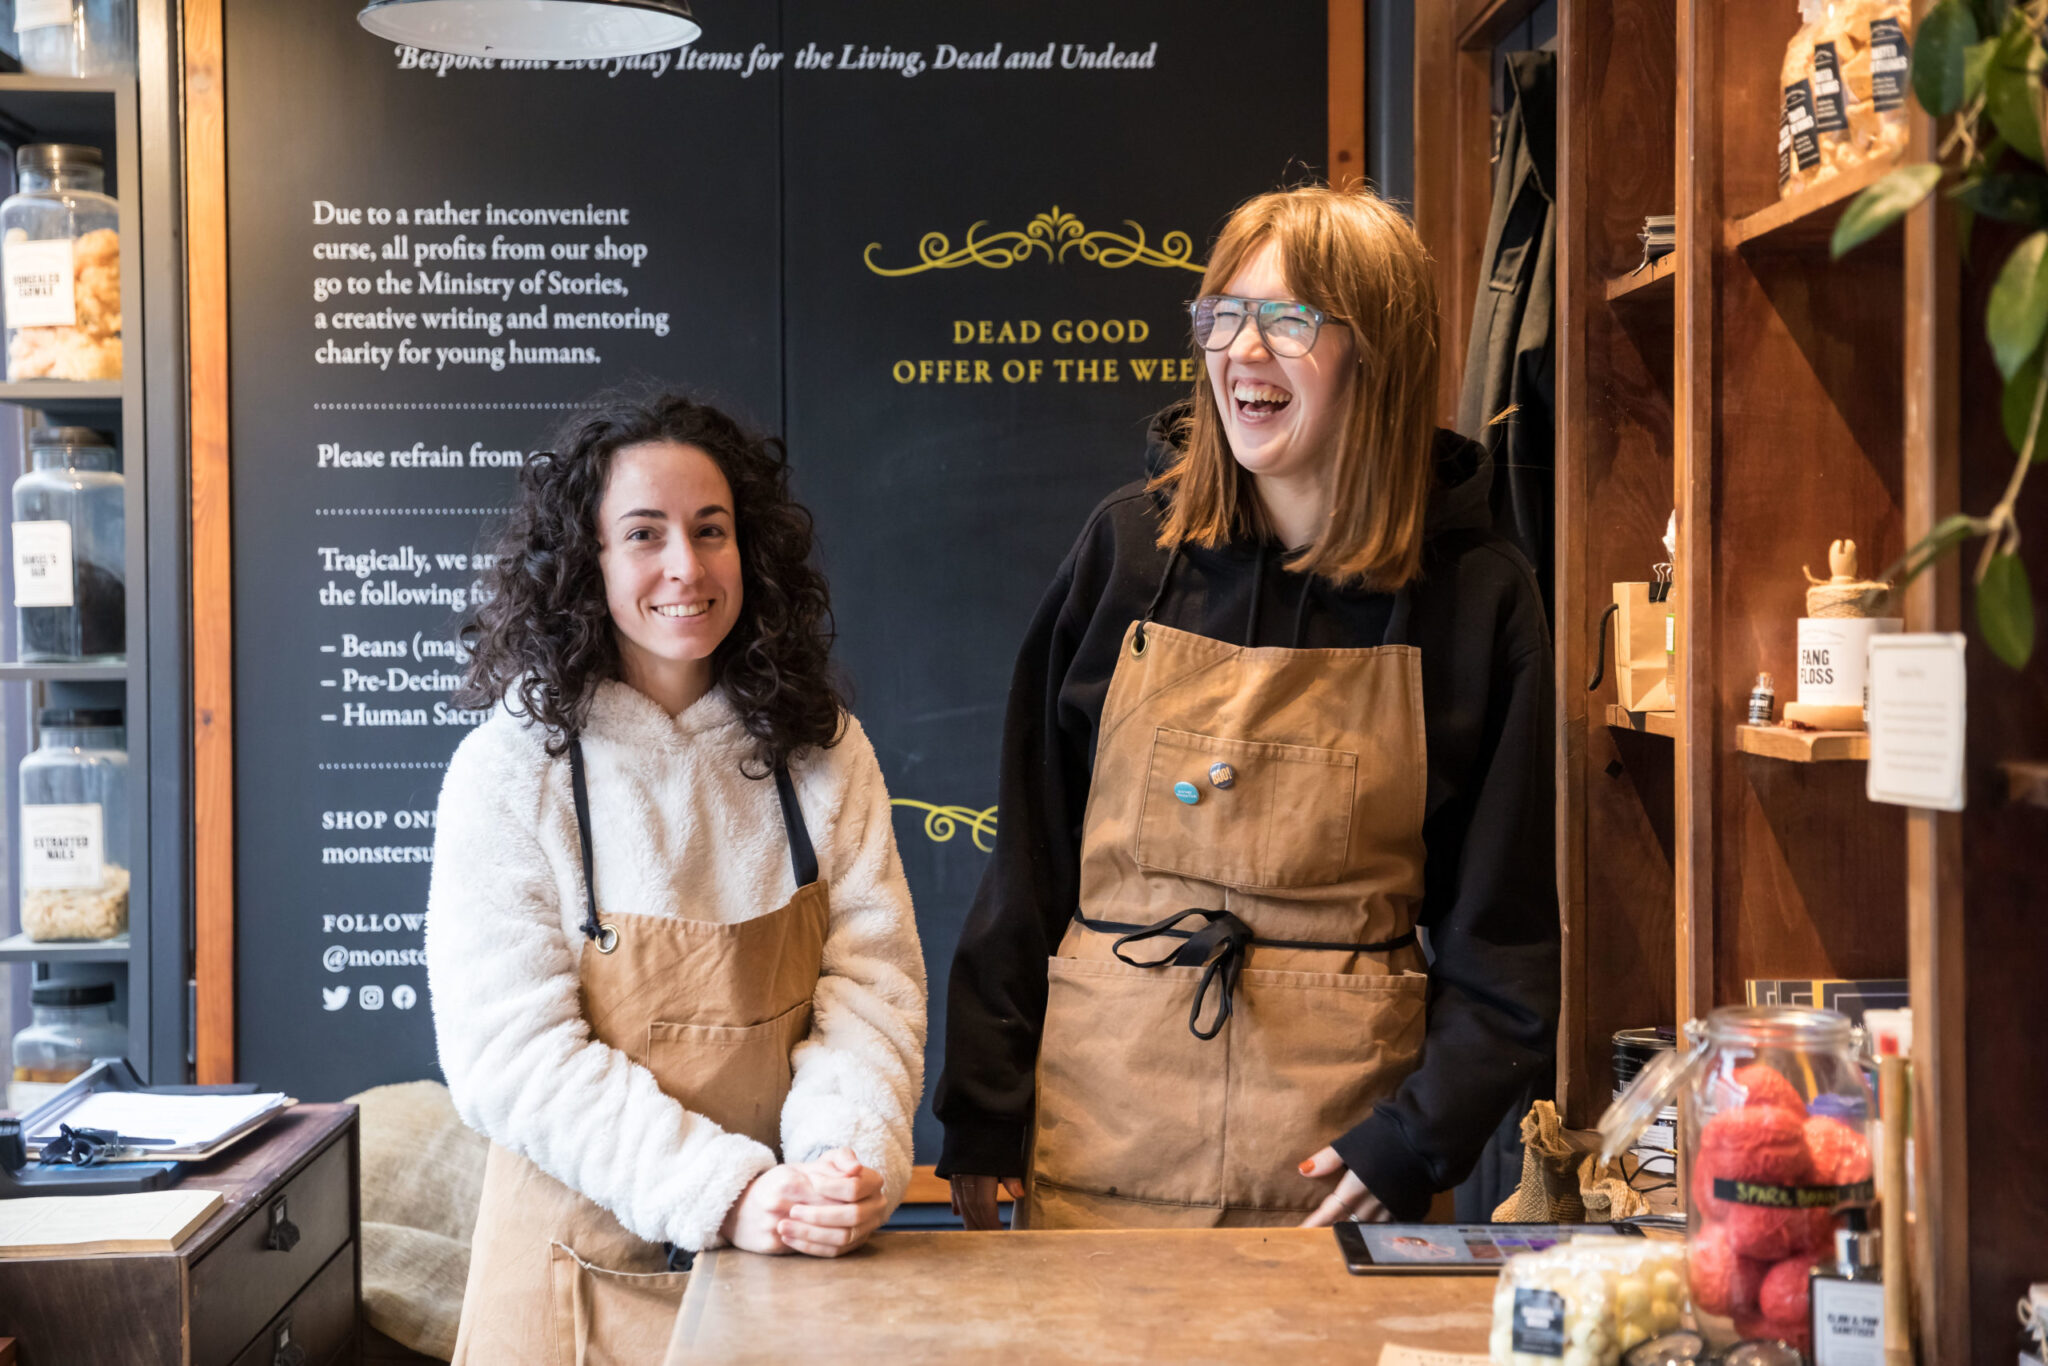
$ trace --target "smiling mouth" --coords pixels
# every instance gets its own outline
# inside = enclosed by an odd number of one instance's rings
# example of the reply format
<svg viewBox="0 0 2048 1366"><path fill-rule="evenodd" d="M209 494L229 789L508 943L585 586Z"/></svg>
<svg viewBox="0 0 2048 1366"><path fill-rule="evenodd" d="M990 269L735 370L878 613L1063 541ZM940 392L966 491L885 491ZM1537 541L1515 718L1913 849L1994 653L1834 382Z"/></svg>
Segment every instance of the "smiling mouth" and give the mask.
<svg viewBox="0 0 2048 1366"><path fill-rule="evenodd" d="M1238 415L1244 419L1259 420L1278 413L1291 403L1292 395L1287 391L1269 383L1240 379L1233 384L1232 396Z"/></svg>
<svg viewBox="0 0 2048 1366"><path fill-rule="evenodd" d="M672 619L694 618L708 613L712 605L710 600L697 603L683 604L657 605L652 609L656 615Z"/></svg>

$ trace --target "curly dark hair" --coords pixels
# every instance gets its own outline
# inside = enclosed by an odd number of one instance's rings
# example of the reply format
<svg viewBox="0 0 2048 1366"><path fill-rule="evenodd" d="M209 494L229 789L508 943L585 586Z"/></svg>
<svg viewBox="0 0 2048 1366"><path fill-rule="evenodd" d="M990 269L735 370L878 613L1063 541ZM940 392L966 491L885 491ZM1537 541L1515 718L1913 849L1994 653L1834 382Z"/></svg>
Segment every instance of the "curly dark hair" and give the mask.
<svg viewBox="0 0 2048 1366"><path fill-rule="evenodd" d="M548 752L560 755L586 718L594 683L620 677L620 655L603 583L597 516L615 452L643 442L671 442L700 448L715 462L731 486L743 588L740 616L712 656L713 671L755 742L752 758L765 773L810 749L832 747L843 732L845 705L828 656L835 636L826 579L813 562L813 517L790 496L787 455L780 440L754 434L719 409L675 393L614 391L596 398L557 430L553 448L530 457L520 473L518 499L497 542L497 557L484 577L488 595L465 619L459 635L470 656L459 704L487 708L507 697L551 731Z"/></svg>

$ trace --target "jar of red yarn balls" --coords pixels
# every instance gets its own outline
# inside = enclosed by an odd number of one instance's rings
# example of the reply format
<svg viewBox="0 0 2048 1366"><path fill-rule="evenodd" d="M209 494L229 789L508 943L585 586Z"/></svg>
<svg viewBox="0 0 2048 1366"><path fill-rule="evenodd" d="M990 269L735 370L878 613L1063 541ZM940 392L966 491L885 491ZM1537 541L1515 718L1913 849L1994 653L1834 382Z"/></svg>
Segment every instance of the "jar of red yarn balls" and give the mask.
<svg viewBox="0 0 2048 1366"><path fill-rule="evenodd" d="M1875 1106L1857 1057L1858 1033L1839 1012L1799 1007L1723 1007L1684 1028L1688 1045L1649 1064L1601 1121L1605 1150L1619 1155L1674 1096L1680 1107L1679 1149L1688 1213L1688 1282L1699 1329L1717 1347L1748 1339L1780 1339L1811 1353L1809 1271L1832 1258L1833 1234L1848 1209L1874 1203L1870 1132Z"/></svg>

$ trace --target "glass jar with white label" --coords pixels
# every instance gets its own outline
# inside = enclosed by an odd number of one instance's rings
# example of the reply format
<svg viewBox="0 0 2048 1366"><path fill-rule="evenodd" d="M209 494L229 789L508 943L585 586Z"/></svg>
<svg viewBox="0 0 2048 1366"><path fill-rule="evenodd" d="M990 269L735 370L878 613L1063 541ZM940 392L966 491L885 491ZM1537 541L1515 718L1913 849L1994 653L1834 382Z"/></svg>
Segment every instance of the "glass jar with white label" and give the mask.
<svg viewBox="0 0 2048 1366"><path fill-rule="evenodd" d="M119 662L125 653L125 485L120 458L112 442L98 431L79 427L33 428L29 436L29 469L14 485L10 534L20 657L25 662Z"/></svg>
<svg viewBox="0 0 2048 1366"><path fill-rule="evenodd" d="M127 762L123 716L117 709L48 708L39 713L39 747L24 758L19 769L21 928L33 941L111 939L127 931L130 876L128 867Z"/></svg>
<svg viewBox="0 0 2048 1366"><path fill-rule="evenodd" d="M30 74L80 77L135 74L136 68L136 10L134 0L15 0L14 21L22 69Z"/></svg>
<svg viewBox="0 0 2048 1366"><path fill-rule="evenodd" d="M8 1090L8 1107L25 1114L53 1097L101 1057L122 1057L128 1052L125 1032L113 1016L116 988L111 982L41 981L31 989L32 1024L15 1035L12 1044L12 1080Z"/></svg>
<svg viewBox="0 0 2048 1366"><path fill-rule="evenodd" d="M30 144L16 152L19 191L0 203L0 305L5 315L8 379L113 380L122 373L121 252L118 203L104 191L103 157L97 148L67 144Z"/></svg>

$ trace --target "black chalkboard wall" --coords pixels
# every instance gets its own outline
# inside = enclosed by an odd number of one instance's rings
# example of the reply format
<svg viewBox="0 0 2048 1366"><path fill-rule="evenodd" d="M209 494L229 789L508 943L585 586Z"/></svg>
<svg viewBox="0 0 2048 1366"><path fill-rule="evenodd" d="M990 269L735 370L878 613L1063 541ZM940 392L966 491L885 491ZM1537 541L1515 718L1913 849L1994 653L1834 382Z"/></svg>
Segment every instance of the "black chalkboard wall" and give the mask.
<svg viewBox="0 0 2048 1366"><path fill-rule="evenodd" d="M1325 146L1325 6L1153 0L1019 5L700 1L705 37L685 52L590 70L444 69L367 35L348 0L301 6L232 0L226 4L237 737L238 1072L312 1100L436 1071L420 933L441 768L473 720L452 708L452 627L475 581L474 556L521 458L578 399L618 379L659 376L725 403L788 439L802 496L816 513L855 699L890 784L934 990L932 1039L942 1039L944 970L993 835L996 748L1013 651L1041 591L1096 500L1141 473L1144 421L1193 379L1182 306L1219 220L1243 196L1316 170ZM920 1116L920 1161L936 1154L937 1129Z"/></svg>

